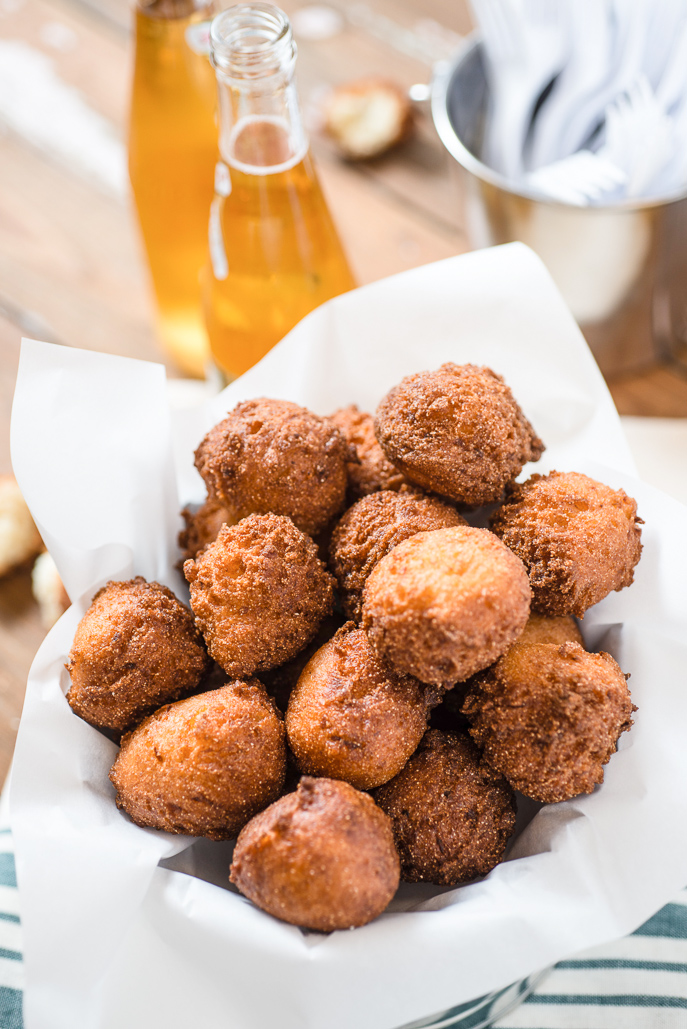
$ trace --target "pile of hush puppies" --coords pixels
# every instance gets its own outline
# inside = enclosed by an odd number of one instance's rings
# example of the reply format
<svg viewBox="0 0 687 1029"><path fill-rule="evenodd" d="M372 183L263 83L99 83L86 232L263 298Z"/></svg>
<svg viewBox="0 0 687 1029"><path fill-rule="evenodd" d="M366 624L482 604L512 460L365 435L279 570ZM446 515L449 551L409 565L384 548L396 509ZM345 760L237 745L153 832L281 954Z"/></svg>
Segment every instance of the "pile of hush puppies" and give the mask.
<svg viewBox="0 0 687 1029"><path fill-rule="evenodd" d="M642 549L636 503L630 496L576 472L555 472L515 483L525 463L537 460L545 449L502 378L483 366L445 364L437 370L409 375L387 394L373 417L351 406L324 419L293 403L265 398L239 403L202 441L194 457L208 492L202 507L185 510L180 543L191 611L165 586L139 578L101 588L78 626L70 654L68 700L75 713L122 744L110 775L118 806L138 825L217 840L236 839L230 881L258 907L290 923L322 932L364 925L384 910L402 880L455 886L485 875L502 859L515 823L516 791L539 802L554 803L594 790L635 711L622 670L609 654L586 652L576 619L610 592L630 585ZM488 530L468 524L484 505L494 505Z"/></svg>

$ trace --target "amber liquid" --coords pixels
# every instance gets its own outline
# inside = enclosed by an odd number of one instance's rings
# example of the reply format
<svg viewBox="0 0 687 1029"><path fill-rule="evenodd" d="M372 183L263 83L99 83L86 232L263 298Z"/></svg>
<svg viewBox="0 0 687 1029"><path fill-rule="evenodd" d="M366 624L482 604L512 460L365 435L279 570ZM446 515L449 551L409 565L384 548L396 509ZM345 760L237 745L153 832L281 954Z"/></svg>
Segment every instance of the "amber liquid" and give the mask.
<svg viewBox="0 0 687 1029"><path fill-rule="evenodd" d="M210 263L204 275L204 306L213 360L229 379L239 376L263 357L296 323L321 303L356 286L308 153L290 156L285 136L276 119L254 117L240 126L224 175L224 196L217 194L210 217Z"/></svg>
<svg viewBox="0 0 687 1029"><path fill-rule="evenodd" d="M211 17L212 7L183 16L178 15L192 6L167 2L136 10L135 62L129 136L129 171L156 298L158 329L162 342L185 373L202 377L210 353L201 307L200 273L206 261L208 215L213 195L213 181L217 150L215 75L207 56L193 52L185 38L188 28Z"/></svg>

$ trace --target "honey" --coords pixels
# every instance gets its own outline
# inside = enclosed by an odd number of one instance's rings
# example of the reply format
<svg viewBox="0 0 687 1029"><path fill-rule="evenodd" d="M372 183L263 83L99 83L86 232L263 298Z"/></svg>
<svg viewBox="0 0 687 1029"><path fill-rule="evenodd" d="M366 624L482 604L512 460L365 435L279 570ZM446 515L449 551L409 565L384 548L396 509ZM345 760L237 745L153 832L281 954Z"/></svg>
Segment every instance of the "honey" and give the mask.
<svg viewBox="0 0 687 1029"><path fill-rule="evenodd" d="M135 57L129 133L129 172L156 300L158 330L161 342L185 373L202 377L209 354L201 304L200 273L206 261L208 216L213 197L213 178L217 152L216 79L207 54L208 19L214 11L212 4L200 6L190 0L160 0L137 8L135 16Z"/></svg>
<svg viewBox="0 0 687 1029"><path fill-rule="evenodd" d="M296 50L286 14L270 4L254 3L234 6L213 20L211 35L212 57L217 75L219 104L219 159L215 174L215 193L209 219L209 259L203 278L204 307L213 360L227 379L237 377L261 359L306 314L329 299L356 286L309 155L293 78Z"/></svg>
<svg viewBox="0 0 687 1029"><path fill-rule="evenodd" d="M210 220L210 265L205 273L204 288L205 311L213 358L227 377L237 377L258 361L305 315L325 301L350 289L355 285L308 152L290 154L287 127L278 120L257 116L240 120L233 135L227 163L218 165L216 189Z"/></svg>

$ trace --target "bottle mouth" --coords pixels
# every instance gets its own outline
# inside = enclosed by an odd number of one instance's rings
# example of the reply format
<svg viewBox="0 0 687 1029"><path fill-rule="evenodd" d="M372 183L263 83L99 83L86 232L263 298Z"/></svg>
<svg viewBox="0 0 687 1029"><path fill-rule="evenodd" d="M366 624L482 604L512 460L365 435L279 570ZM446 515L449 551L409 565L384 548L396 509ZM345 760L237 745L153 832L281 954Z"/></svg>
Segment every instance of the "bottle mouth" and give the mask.
<svg viewBox="0 0 687 1029"><path fill-rule="evenodd" d="M288 70L295 60L296 49L288 16L279 8L268 3L248 3L235 5L218 15L212 22L210 34L212 58L216 68L238 78L262 77L274 72Z"/></svg>

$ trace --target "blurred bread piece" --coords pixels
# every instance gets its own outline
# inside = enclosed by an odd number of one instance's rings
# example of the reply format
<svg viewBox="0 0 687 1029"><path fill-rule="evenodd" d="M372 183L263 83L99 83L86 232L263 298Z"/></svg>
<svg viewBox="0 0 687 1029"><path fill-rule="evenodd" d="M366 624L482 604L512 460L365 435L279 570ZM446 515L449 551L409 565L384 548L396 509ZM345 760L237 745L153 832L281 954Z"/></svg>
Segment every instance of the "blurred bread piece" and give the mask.
<svg viewBox="0 0 687 1029"><path fill-rule="evenodd" d="M394 82L375 76L358 79L335 88L326 101L324 109L324 128L346 157L355 160L372 158L384 153L407 137L413 129L412 105L405 91Z"/></svg>
<svg viewBox="0 0 687 1029"><path fill-rule="evenodd" d="M0 576L4 576L13 569L34 557L43 547L42 541L25 501L13 476L5 475L0 477Z"/></svg>
<svg viewBox="0 0 687 1029"><path fill-rule="evenodd" d="M42 622L46 630L50 630L70 605L70 600L51 555L46 550L37 557L32 570L32 591L39 608Z"/></svg>

